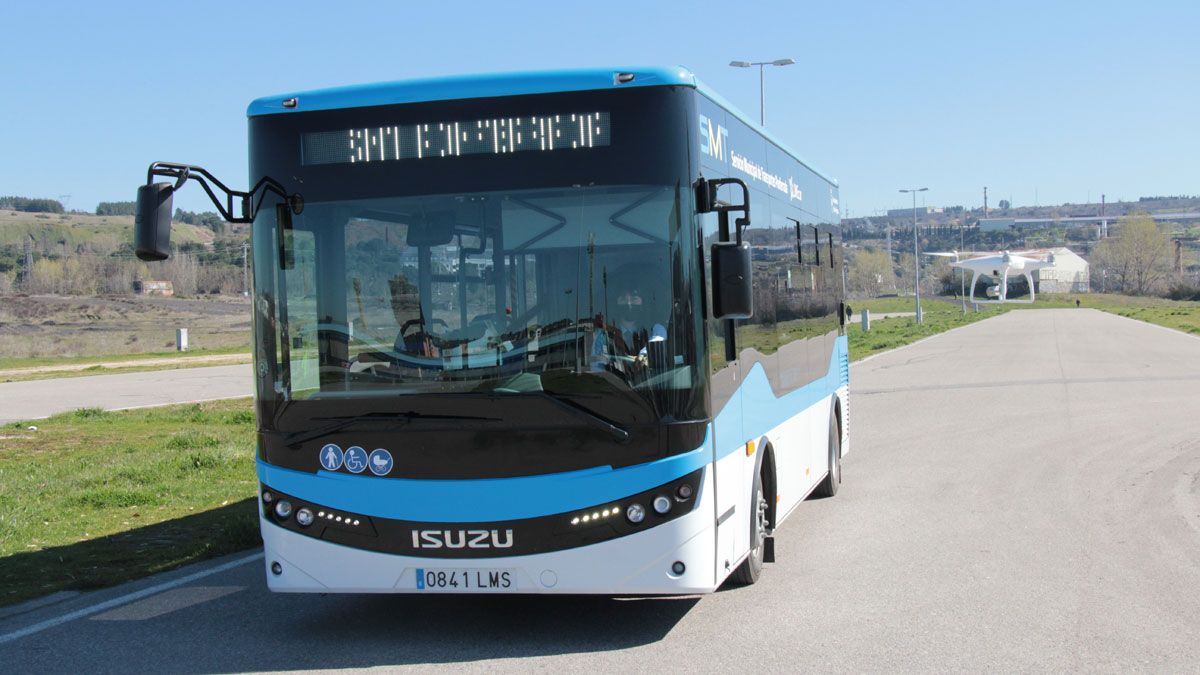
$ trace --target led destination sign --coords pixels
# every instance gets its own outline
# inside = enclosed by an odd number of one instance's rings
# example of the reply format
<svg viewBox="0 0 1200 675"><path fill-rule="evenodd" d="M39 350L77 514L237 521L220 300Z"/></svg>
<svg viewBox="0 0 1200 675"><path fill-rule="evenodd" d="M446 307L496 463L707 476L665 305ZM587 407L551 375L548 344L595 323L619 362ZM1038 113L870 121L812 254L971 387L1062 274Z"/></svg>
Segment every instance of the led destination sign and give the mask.
<svg viewBox="0 0 1200 675"><path fill-rule="evenodd" d="M611 133L609 112L580 113L436 122L408 125L379 126L306 133L302 136L303 164L307 165L414 160L437 157L450 157L536 151L540 152L608 146Z"/></svg>

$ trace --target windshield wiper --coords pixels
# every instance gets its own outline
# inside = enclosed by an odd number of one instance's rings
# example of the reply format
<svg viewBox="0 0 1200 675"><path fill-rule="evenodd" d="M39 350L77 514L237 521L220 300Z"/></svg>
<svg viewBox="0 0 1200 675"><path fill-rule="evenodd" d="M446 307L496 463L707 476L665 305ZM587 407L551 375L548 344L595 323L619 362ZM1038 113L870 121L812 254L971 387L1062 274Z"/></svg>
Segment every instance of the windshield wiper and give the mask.
<svg viewBox="0 0 1200 675"><path fill-rule="evenodd" d="M316 429L293 432L284 437L284 444L290 447L296 447L303 442L317 438L360 422L394 422L400 419L404 425L416 420L452 420L499 421L499 418L455 415L433 415L407 411L405 412L376 412L340 417L331 417L313 418L319 420L337 420L332 423Z"/></svg>
<svg viewBox="0 0 1200 675"><path fill-rule="evenodd" d="M628 442L631 434L624 428L596 414L587 408L568 399L546 392L528 392L546 399L566 410L585 420L592 426L607 432L620 442Z"/></svg>

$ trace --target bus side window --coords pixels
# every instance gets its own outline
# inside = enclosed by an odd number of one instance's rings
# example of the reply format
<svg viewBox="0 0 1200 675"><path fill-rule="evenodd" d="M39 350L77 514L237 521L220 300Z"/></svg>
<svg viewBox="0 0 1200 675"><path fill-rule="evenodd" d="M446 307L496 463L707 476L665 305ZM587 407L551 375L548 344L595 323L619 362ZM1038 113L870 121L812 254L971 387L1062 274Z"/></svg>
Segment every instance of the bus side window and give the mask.
<svg viewBox="0 0 1200 675"><path fill-rule="evenodd" d="M811 263L816 266L820 266L820 254L819 256L820 245L819 232L817 227L813 226L812 229L814 240L814 244L813 248L814 252L814 259Z"/></svg>

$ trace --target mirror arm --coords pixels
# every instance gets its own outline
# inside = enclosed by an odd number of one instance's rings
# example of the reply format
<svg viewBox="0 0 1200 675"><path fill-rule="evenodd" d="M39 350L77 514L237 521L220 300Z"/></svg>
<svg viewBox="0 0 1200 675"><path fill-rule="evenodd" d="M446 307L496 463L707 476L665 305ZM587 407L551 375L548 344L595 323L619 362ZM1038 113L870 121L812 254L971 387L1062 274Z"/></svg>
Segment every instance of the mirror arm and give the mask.
<svg viewBox="0 0 1200 675"><path fill-rule="evenodd" d="M152 184L155 176L177 179L174 190L178 190L190 179L199 183L223 218L230 223L250 223L261 206L267 192L273 192L286 200L293 213L298 214L302 212L304 204L303 199L299 194L288 195L283 185L269 177L264 177L258 181L252 189L246 192L232 190L203 167L166 162L154 162L149 166L147 174L147 184ZM240 201L240 215L235 215L235 199ZM257 202L252 202L253 195L262 192ZM214 191L214 187L224 195L224 200Z"/></svg>
<svg viewBox="0 0 1200 675"><path fill-rule="evenodd" d="M734 178L705 179L701 177L696 184L697 198L697 208L700 213L717 212L723 216L732 211L740 211L743 215L735 219L735 241L741 244L743 231L750 226L750 195L748 187L744 181ZM743 202L739 204L730 204L722 202L717 198L718 189L724 185L736 185L740 187L743 195ZM723 232L723 237L728 234Z"/></svg>

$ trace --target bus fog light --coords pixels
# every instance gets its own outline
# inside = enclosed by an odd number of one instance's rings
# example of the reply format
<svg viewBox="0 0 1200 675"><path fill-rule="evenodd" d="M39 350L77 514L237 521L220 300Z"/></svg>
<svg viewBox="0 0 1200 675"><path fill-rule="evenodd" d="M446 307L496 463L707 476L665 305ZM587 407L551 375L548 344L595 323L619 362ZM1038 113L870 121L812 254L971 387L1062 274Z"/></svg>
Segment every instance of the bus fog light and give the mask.
<svg viewBox="0 0 1200 675"><path fill-rule="evenodd" d="M300 526L307 527L313 522L314 518L313 512L307 508L301 508L296 513L296 521Z"/></svg>
<svg viewBox="0 0 1200 675"><path fill-rule="evenodd" d="M274 511L277 517L281 519L286 519L291 516L293 509L292 504L287 500L281 500L275 504Z"/></svg>
<svg viewBox="0 0 1200 675"><path fill-rule="evenodd" d="M646 513L644 507L639 504L632 504L627 508L626 513L627 519L632 523L636 524L640 523L644 520Z"/></svg>
<svg viewBox="0 0 1200 675"><path fill-rule="evenodd" d="M653 501L653 507L656 512L661 515L668 513L671 507L671 500L667 497L663 495L657 495Z"/></svg>
<svg viewBox="0 0 1200 675"><path fill-rule="evenodd" d="M277 576L281 575L283 570L281 565L278 561L273 561L270 568L272 573Z"/></svg>
<svg viewBox="0 0 1200 675"><path fill-rule="evenodd" d="M671 569L672 573L677 576L681 576L685 573L686 569L686 565L681 561L676 561L672 564Z"/></svg>

